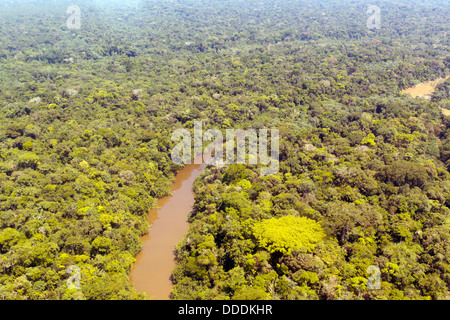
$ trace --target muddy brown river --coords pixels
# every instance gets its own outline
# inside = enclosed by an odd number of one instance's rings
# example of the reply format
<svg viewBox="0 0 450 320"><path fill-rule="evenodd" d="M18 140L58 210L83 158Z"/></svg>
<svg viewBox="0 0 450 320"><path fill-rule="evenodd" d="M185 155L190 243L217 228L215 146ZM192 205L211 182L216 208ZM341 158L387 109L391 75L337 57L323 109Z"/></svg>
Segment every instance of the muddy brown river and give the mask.
<svg viewBox="0 0 450 320"><path fill-rule="evenodd" d="M436 80L423 83L417 85L413 87L405 89L402 92L410 95L414 97L426 97L424 98L430 97L434 92L436 87L440 82L444 81L450 77L445 77L447 78L441 78ZM450 110L442 108L441 108L443 113L447 116L450 116Z"/></svg>
<svg viewBox="0 0 450 320"><path fill-rule="evenodd" d="M147 220L150 225L150 229L149 233L142 237L143 247L136 257L136 261L131 269L130 280L138 292L145 292L152 300L169 300L172 284L170 277L175 265L175 259L174 251L177 244L181 241L188 231L189 226L187 218L192 209L194 202L194 194L192 188L194 181L203 171L206 167L206 164L191 164L186 166L180 171L179 171L171 188L171 195L160 199L158 202L158 209L151 210Z"/></svg>

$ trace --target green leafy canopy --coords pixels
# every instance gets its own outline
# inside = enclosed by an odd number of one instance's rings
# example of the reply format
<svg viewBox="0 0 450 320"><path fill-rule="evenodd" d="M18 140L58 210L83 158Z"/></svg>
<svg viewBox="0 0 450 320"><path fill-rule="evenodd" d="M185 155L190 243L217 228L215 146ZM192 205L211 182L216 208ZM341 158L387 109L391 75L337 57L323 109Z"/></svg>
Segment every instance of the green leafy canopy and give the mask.
<svg viewBox="0 0 450 320"><path fill-rule="evenodd" d="M308 251L312 251L318 242L325 238L325 233L319 223L311 219L304 217L297 217L290 215L279 218L275 218L264 220L255 224L253 228L253 233L260 245L272 253L277 251L286 254L291 254L292 250L297 249L305 249Z"/></svg>

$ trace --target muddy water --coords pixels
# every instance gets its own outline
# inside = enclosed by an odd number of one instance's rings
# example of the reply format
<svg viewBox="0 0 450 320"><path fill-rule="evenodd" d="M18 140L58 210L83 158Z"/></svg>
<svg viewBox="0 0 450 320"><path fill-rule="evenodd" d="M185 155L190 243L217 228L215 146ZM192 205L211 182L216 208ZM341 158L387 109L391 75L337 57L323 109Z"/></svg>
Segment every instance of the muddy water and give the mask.
<svg viewBox="0 0 450 320"><path fill-rule="evenodd" d="M187 218L192 209L194 202L194 194L192 190L193 182L203 171L206 167L205 163L200 165L193 164L185 166L176 176L175 181L171 188L172 194L158 201L158 209L150 211L149 216L147 220L151 226L149 233L142 238L143 244L143 248L137 256L136 261L131 270L130 280L138 292L146 292L151 299L158 300L165 300L169 299L172 287L172 283L170 279L171 273L175 267L174 254L174 250L176 246L183 238L187 232L189 227Z"/></svg>
<svg viewBox="0 0 450 320"><path fill-rule="evenodd" d="M423 97L427 98L431 96L434 92L437 85L441 82L449 78L450 77L445 77L447 78L441 78L436 80L423 83L417 85L413 87L403 90L402 93L410 94L411 96L416 97ZM450 110L445 109L441 108L443 112L445 115L450 116Z"/></svg>

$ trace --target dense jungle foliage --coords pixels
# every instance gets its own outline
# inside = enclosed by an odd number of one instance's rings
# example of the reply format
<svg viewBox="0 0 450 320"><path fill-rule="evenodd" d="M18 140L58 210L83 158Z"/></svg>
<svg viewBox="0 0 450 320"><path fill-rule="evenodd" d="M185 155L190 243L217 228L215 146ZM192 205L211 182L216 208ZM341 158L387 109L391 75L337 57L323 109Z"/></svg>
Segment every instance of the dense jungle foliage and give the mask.
<svg viewBox="0 0 450 320"><path fill-rule="evenodd" d="M204 129L251 128L280 129L280 173L262 177L256 165L234 165L208 168L195 183L196 201L189 232L176 249L178 264L173 273L173 299L450 299L450 120L440 109L449 106L450 79L439 86L430 101L401 94L401 89L450 75L448 2L443 0L417 1L354 1L249 0L99 1L3 0L0 9L0 299L146 299L146 294L136 292L127 277L141 245L140 236L148 231L146 216L158 198L167 195L175 173L181 168L170 160L171 134L177 127L192 130L194 119L203 121ZM81 29L68 29L66 9L75 3L82 10ZM366 27L369 3L381 7L381 29L370 30ZM68 266L80 266L82 291L67 287ZM369 290L367 268L373 264L381 270L381 290Z"/></svg>

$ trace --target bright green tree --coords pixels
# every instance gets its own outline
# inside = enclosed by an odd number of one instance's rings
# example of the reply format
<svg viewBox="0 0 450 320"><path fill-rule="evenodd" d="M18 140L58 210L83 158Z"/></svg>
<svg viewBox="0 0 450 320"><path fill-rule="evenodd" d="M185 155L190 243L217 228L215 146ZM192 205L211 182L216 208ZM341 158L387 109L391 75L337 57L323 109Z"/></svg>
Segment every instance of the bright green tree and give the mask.
<svg viewBox="0 0 450 320"><path fill-rule="evenodd" d="M277 251L286 254L290 254L294 248L295 249L310 251L313 249L318 242L325 238L325 233L319 223L311 219L304 217L297 217L290 215L288 215L283 217L264 220L255 224L253 228L253 234L261 246L272 252L276 252Z"/></svg>

